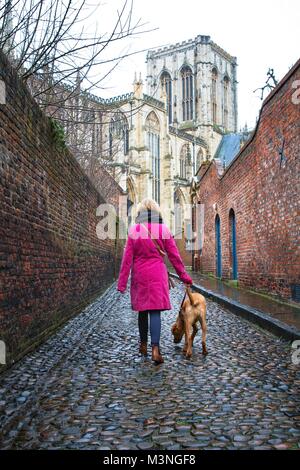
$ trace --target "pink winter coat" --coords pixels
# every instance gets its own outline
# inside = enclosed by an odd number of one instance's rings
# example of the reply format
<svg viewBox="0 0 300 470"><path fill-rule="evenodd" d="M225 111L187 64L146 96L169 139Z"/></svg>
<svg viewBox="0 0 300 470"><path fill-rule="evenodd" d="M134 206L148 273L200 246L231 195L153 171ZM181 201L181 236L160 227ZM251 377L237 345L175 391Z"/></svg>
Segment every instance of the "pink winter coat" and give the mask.
<svg viewBox="0 0 300 470"><path fill-rule="evenodd" d="M131 227L125 248L121 265L118 283L118 291L125 292L130 271L131 269L131 289L130 287L132 309L137 311L154 310L170 310L171 306L170 302L167 270L162 256L145 228L142 224L137 224ZM151 231L152 237L156 239L162 250L167 253L169 259L183 283L191 284L192 280L186 272L173 237L165 224L144 222L144 225Z"/></svg>

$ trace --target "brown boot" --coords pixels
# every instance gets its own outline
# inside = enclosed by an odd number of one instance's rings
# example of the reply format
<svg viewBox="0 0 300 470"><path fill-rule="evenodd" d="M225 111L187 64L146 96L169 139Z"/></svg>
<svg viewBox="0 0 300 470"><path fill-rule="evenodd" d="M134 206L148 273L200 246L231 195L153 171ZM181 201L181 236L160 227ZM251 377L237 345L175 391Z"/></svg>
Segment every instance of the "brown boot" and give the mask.
<svg viewBox="0 0 300 470"><path fill-rule="evenodd" d="M160 352L159 346L157 345L153 345L152 348L152 359L156 364L156 365L160 364L164 362L164 360Z"/></svg>
<svg viewBox="0 0 300 470"><path fill-rule="evenodd" d="M139 351L143 356L147 356L147 342L141 342L140 344Z"/></svg>

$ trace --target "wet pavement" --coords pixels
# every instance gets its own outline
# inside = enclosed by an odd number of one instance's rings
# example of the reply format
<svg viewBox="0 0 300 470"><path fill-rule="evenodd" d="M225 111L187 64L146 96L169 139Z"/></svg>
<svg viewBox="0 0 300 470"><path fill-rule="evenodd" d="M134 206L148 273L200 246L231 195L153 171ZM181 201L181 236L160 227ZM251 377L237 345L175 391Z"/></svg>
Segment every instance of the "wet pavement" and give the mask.
<svg viewBox="0 0 300 470"><path fill-rule="evenodd" d="M291 326L296 327L300 332L300 306L282 302L274 300L271 298L248 290L227 285L218 279L210 278L199 273L192 272L191 275L195 284L201 285L205 288L214 292L225 296L233 300L240 302L241 304L250 306L279 320Z"/></svg>
<svg viewBox="0 0 300 470"><path fill-rule="evenodd" d="M162 336L161 347L166 363L156 367L150 359L139 357L138 349L137 313L131 311L128 292L123 296L112 287L101 297L65 326L35 352L29 355L0 377L1 448L26 449L289 449L300 449L300 381L299 366L292 365L290 345L263 331L208 300L208 357L201 356L201 335L196 336L193 357L189 360L182 356L181 346L173 344L170 329L182 298L182 287L178 286L170 292L174 311L162 313Z"/></svg>

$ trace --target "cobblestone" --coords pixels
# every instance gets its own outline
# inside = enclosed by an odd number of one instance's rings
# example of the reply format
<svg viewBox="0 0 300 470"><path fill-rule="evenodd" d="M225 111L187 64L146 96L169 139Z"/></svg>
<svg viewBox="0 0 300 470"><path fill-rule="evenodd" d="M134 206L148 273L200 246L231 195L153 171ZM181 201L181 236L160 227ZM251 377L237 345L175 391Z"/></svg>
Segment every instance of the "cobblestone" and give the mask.
<svg viewBox="0 0 300 470"><path fill-rule="evenodd" d="M23 359L0 377L1 449L27 449L218 449L299 449L299 366L292 365L289 345L225 310L208 300L208 357L201 356L201 335L196 336L193 356L189 361L182 356L182 345L174 345L170 331L183 295L182 287L178 285L170 292L174 311L162 313L162 337L161 348L165 358L165 364L156 367L149 358L142 358L138 353L137 313L131 311L128 291L124 297L113 286L37 350Z"/></svg>

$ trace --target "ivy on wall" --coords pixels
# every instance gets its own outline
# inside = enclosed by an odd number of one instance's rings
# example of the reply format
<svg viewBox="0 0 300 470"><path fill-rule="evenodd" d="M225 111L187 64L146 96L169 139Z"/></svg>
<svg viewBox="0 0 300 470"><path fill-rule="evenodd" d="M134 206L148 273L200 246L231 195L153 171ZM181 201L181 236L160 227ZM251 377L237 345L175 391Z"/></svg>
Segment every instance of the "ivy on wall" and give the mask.
<svg viewBox="0 0 300 470"><path fill-rule="evenodd" d="M50 118L50 122L51 126L52 136L55 146L58 150L62 151L66 150L67 147L66 142L66 138L64 129L62 125L57 121L52 118Z"/></svg>

